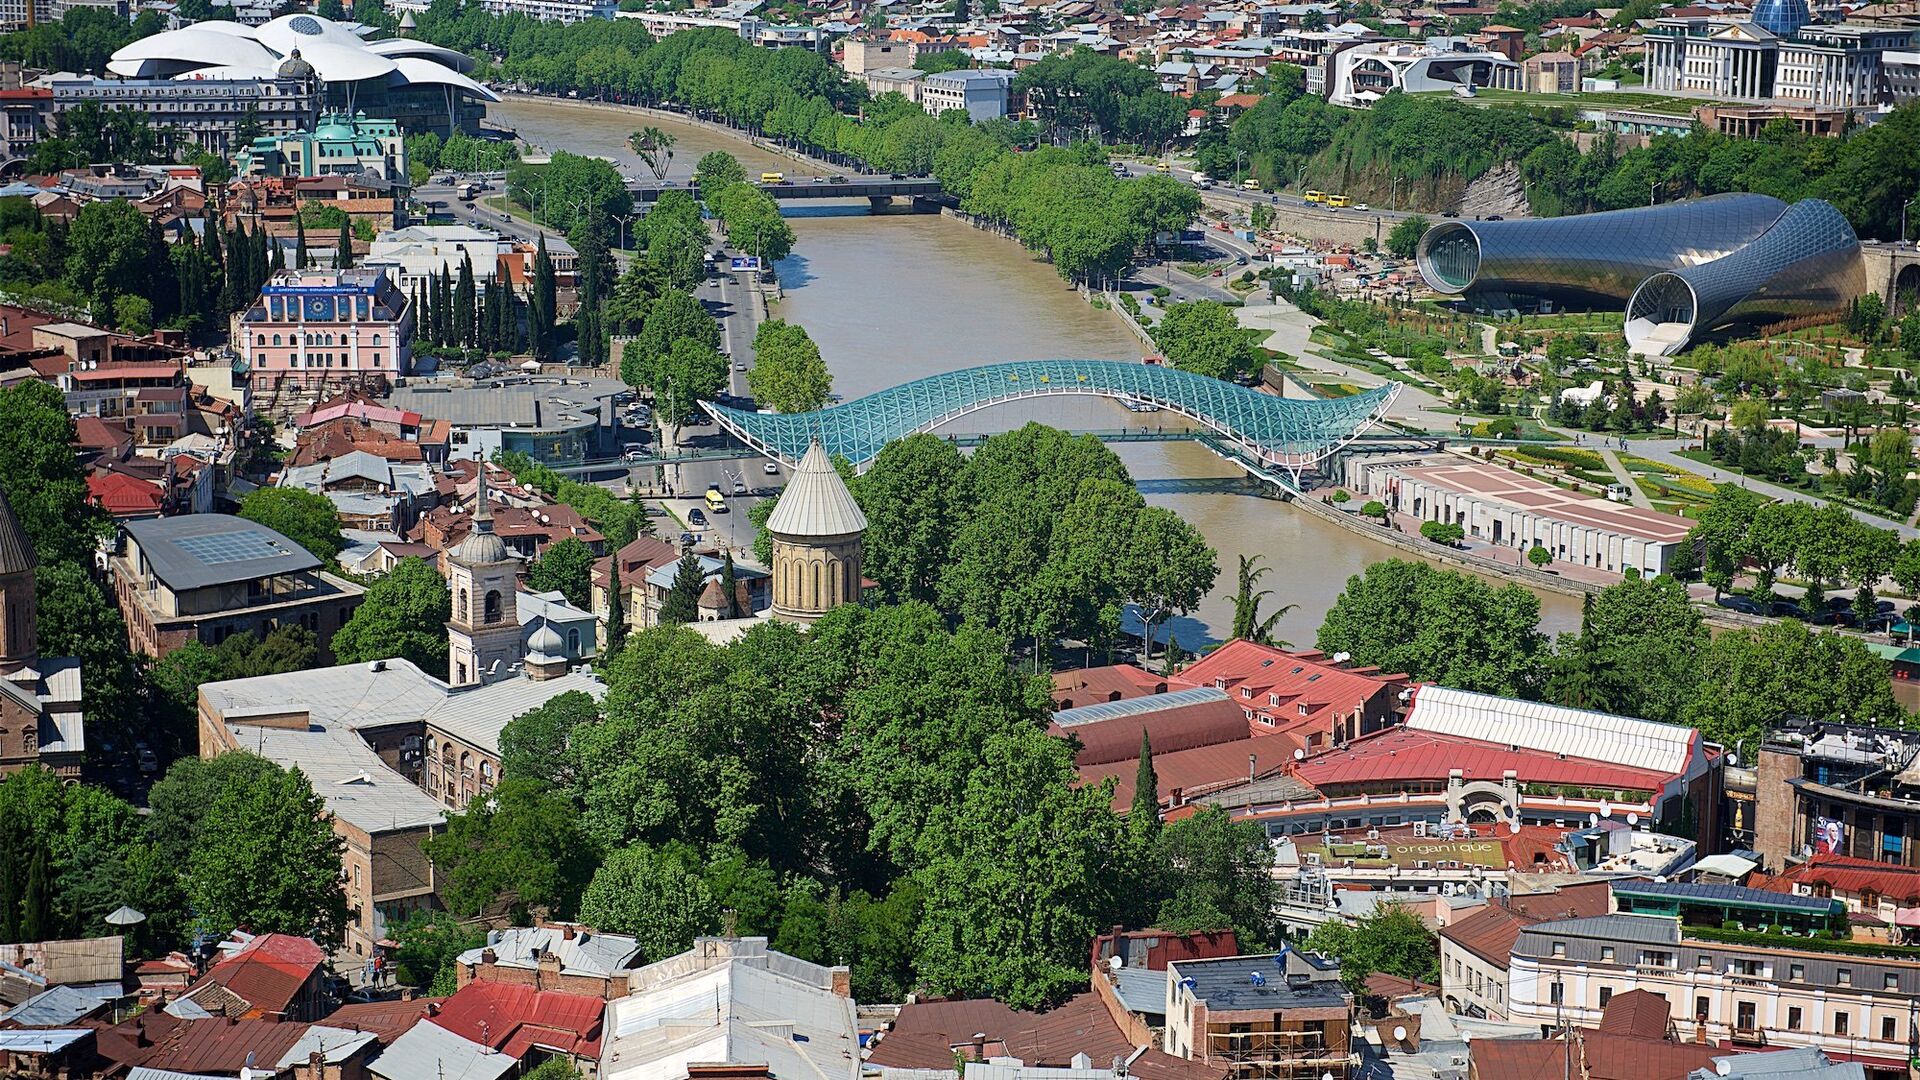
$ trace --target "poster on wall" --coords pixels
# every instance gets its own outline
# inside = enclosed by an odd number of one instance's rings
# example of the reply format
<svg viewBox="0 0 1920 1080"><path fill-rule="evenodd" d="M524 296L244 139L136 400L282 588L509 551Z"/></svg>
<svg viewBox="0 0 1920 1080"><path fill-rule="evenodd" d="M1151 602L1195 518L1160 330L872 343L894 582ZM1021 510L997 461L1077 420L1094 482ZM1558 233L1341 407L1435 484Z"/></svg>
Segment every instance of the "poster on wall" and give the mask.
<svg viewBox="0 0 1920 1080"><path fill-rule="evenodd" d="M1841 854L1844 850L1844 823L1838 819L1819 817L1815 819L1812 842L1816 852L1830 854Z"/></svg>

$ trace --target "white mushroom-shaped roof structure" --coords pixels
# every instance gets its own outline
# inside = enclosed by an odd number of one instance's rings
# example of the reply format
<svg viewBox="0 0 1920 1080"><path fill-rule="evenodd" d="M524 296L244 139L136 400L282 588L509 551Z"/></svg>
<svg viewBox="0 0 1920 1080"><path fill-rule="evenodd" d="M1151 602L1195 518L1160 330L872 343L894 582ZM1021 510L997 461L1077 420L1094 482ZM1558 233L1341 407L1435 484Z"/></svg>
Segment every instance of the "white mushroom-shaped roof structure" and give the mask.
<svg viewBox="0 0 1920 1080"><path fill-rule="evenodd" d="M208 21L135 41L114 53L107 66L111 73L128 78L248 78L279 70L296 52L319 79L333 84L382 79L390 86L435 85L496 102L498 97L465 74L474 66L470 59L452 50L404 39L368 43L343 24L314 14L300 13L280 17L256 28L229 21Z"/></svg>

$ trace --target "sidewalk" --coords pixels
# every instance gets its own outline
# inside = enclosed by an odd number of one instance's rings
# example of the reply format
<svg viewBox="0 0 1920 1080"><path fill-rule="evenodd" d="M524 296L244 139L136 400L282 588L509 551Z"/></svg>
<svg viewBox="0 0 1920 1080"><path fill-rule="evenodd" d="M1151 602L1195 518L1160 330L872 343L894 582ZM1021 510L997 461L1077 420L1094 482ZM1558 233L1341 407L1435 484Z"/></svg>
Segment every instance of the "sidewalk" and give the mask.
<svg viewBox="0 0 1920 1080"><path fill-rule="evenodd" d="M1651 501L1634 481L1630 471L1626 469L1615 450L1600 448L1599 453L1619 484L1624 485L1630 493L1632 505L1644 509L1653 509Z"/></svg>

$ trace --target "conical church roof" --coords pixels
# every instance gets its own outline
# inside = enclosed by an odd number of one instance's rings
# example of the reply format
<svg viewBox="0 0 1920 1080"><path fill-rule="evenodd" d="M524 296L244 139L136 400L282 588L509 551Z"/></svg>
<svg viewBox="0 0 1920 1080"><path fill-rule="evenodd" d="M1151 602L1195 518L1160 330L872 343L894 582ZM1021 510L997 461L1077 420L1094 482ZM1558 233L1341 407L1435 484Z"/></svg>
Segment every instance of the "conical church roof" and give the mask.
<svg viewBox="0 0 1920 1080"><path fill-rule="evenodd" d="M0 495L0 575L19 573L34 570L37 566L37 555L20 522L3 495Z"/></svg>
<svg viewBox="0 0 1920 1080"><path fill-rule="evenodd" d="M786 538L838 537L862 533L867 526L867 520L820 443L812 443L782 494L766 525L768 531Z"/></svg>

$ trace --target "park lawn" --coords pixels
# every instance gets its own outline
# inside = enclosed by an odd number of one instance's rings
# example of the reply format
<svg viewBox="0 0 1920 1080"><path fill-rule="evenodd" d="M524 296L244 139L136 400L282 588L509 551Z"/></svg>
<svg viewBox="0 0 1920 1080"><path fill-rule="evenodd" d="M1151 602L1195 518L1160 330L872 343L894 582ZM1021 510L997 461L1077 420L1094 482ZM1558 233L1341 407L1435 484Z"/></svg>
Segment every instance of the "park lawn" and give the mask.
<svg viewBox="0 0 1920 1080"><path fill-rule="evenodd" d="M1348 397L1361 392L1361 388L1350 383L1341 382L1333 383L1316 381L1306 384L1313 390L1324 398L1332 399Z"/></svg>
<svg viewBox="0 0 1920 1080"><path fill-rule="evenodd" d="M1695 108L1729 103L1696 98L1674 97L1655 93L1626 91L1608 91L1557 93L1538 93L1493 89L1481 89L1467 102L1489 106L1550 107L1561 106L1579 109L1631 109L1677 117L1689 115Z"/></svg>

